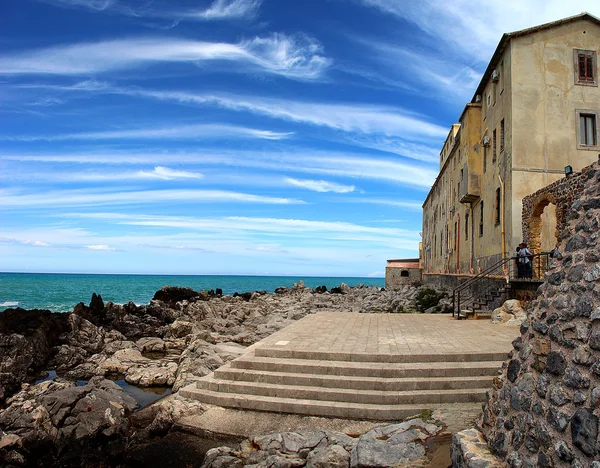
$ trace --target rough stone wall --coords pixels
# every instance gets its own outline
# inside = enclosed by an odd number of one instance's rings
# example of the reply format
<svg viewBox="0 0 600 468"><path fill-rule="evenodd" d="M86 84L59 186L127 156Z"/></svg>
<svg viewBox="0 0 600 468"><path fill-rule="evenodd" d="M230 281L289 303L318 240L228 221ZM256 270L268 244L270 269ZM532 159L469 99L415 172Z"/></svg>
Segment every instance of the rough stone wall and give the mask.
<svg viewBox="0 0 600 468"><path fill-rule="evenodd" d="M418 268L408 268L386 267L386 288L393 289L401 287L405 285L409 285L417 283L421 281L421 270ZM402 271L407 271L409 276L401 276Z"/></svg>
<svg viewBox="0 0 600 468"><path fill-rule="evenodd" d="M479 425L488 442L490 449L510 467L587 467L600 468L599 418L600 414L600 166L596 164L583 171L584 194L572 205L561 240L562 259L554 261L546 275L547 281L540 287L530 315L521 327L522 335L513 342L514 349L504 367L503 374L495 379L495 390L488 392Z"/></svg>
<svg viewBox="0 0 600 468"><path fill-rule="evenodd" d="M523 200L522 219L523 239L527 241L534 252L541 252L541 228L542 221L541 216L544 209L550 203L556 205L557 231L557 238L559 238L564 234L567 227L567 212L575 200L580 196L584 189L585 183L590 171L594 171L594 164L583 169L582 172L576 173L568 177L564 177L524 198Z"/></svg>

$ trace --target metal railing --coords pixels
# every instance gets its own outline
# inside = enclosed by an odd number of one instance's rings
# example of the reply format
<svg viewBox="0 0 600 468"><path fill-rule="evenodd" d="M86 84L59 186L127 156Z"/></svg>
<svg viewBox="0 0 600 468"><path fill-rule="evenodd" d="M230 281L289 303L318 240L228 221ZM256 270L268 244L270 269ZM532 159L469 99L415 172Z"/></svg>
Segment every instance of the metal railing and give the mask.
<svg viewBox="0 0 600 468"><path fill-rule="evenodd" d="M543 282L544 274L548 269L550 258L550 251L529 256L529 262L521 262L517 256L504 258L487 268L480 273L462 283L453 292L453 309L452 316L460 320L462 310L469 310L473 312L499 300L508 293L512 286L510 282Z"/></svg>

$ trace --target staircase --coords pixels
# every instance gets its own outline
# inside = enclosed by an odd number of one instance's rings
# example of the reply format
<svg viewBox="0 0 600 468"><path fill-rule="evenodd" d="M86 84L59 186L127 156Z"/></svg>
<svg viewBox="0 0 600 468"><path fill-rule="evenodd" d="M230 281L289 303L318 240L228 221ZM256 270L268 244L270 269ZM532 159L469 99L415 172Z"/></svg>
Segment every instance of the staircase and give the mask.
<svg viewBox="0 0 600 468"><path fill-rule="evenodd" d="M339 418L390 421L406 418L442 404L455 403L484 402L485 395L506 356L505 352L480 352L433 354L377 354L281 349L274 347L257 347L244 355L179 391L180 395L205 403L230 408Z"/></svg>
<svg viewBox="0 0 600 468"><path fill-rule="evenodd" d="M453 317L459 318L490 318L492 310L501 306L504 301L510 298L515 284L522 283L543 283L544 271L547 271L551 255L547 252L533 255L532 261L534 266L531 278L518 277L516 265L516 257L504 258L486 269L477 275L463 282L453 292Z"/></svg>

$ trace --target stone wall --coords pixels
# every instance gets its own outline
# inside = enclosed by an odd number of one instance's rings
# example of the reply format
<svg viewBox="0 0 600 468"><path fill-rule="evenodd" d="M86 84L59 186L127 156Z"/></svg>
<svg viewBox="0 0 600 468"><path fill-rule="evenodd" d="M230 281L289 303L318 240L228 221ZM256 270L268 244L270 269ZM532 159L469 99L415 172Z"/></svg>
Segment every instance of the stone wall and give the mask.
<svg viewBox="0 0 600 468"><path fill-rule="evenodd" d="M594 171L594 164L585 168L580 172L567 177L562 178L551 184L537 191L523 199L522 220L523 239L528 242L530 249L537 253L541 252L541 240L542 214L545 208L550 204L556 205L556 238L560 239L567 227L567 214L569 209L573 203L582 193L590 171Z"/></svg>
<svg viewBox="0 0 600 468"><path fill-rule="evenodd" d="M409 285L421 282L421 270L418 268L408 268L386 267L386 280L385 284L387 289L396 289L405 285Z"/></svg>
<svg viewBox="0 0 600 468"><path fill-rule="evenodd" d="M514 349L503 366L503 374L494 380L495 389L488 392L479 425L491 451L510 467L586 467L600 468L599 418L600 414L600 166L596 164L583 171L572 185L584 184L586 190L573 204L562 230L561 243L562 259L554 261L546 275L546 281L539 289L531 314L521 327L522 335L513 342Z"/></svg>

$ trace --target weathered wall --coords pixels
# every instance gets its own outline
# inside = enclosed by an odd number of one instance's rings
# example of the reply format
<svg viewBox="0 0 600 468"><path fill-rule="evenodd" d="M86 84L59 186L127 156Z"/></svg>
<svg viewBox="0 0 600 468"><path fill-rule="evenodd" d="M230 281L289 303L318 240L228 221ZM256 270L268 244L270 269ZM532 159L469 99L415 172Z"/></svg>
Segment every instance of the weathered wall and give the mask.
<svg viewBox="0 0 600 468"><path fill-rule="evenodd" d="M386 267L385 284L386 289L395 289L405 285L415 284L421 282L421 270L418 268L406 268L390 267ZM404 272L408 273L408 276L402 276L403 271Z"/></svg>
<svg viewBox="0 0 600 468"><path fill-rule="evenodd" d="M577 149L577 109L600 110L600 89L596 86L583 86L575 83L574 64L574 49L580 49L600 51L600 26L584 19L516 38L511 41L512 65L512 92L513 96L512 115L512 188L510 196L512 201L510 245L517 245L521 240L521 200L531 193L564 177L564 166L571 165L576 172L596 160L599 148Z"/></svg>
<svg viewBox="0 0 600 468"><path fill-rule="evenodd" d="M599 418L600 414L600 167L597 163L585 173L585 190L583 196L573 204L561 242L562 260L556 260L547 274L547 281L540 288L531 314L521 328L522 335L513 342L514 348L504 365L502 376L495 379L495 390L488 392L479 424L491 450L510 467L540 466L547 467L600 467Z"/></svg>

